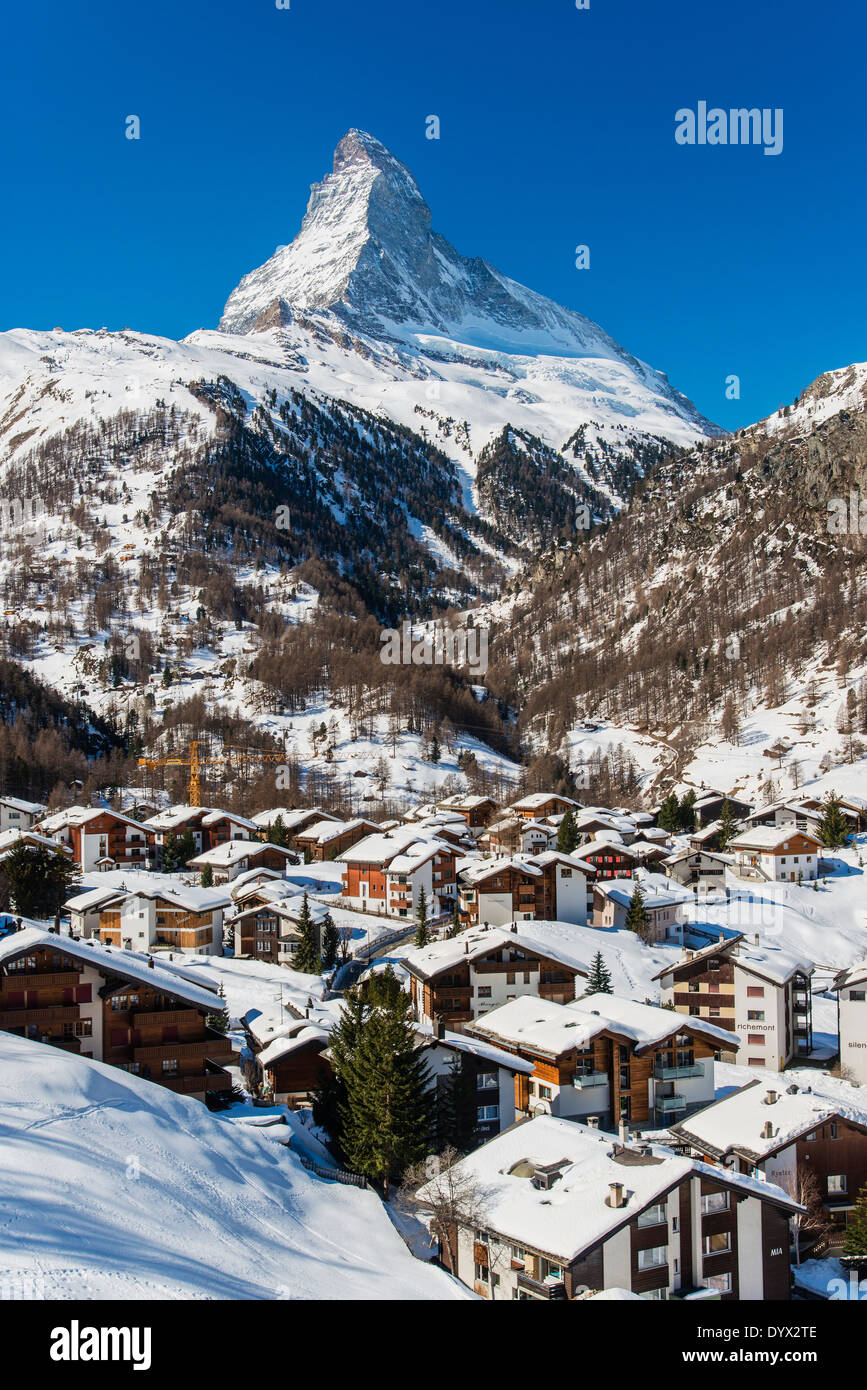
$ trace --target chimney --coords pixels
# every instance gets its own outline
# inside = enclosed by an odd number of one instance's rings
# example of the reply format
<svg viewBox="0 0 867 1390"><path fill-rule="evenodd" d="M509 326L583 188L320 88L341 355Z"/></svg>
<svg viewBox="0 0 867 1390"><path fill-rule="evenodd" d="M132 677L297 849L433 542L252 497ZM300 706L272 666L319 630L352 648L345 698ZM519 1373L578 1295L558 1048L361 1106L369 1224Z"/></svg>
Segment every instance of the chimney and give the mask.
<svg viewBox="0 0 867 1390"><path fill-rule="evenodd" d="M624 1204L624 1191L622 1183L609 1183L609 1190L608 1205L614 1209L620 1209Z"/></svg>
<svg viewBox="0 0 867 1390"><path fill-rule="evenodd" d="M511 932L517 934L517 924L513 922L511 926Z"/></svg>
<svg viewBox="0 0 867 1390"><path fill-rule="evenodd" d="M629 1141L629 1130L627 1122L625 1120L621 1120L619 1126L619 1136L621 1144L626 1145Z"/></svg>
<svg viewBox="0 0 867 1390"><path fill-rule="evenodd" d="M592 1129L598 1130L599 1126L599 1116L588 1116L586 1120L587 1126Z"/></svg>
<svg viewBox="0 0 867 1390"><path fill-rule="evenodd" d="M760 942L760 937L757 931L754 935L754 942L755 946L759 946Z"/></svg>
<svg viewBox="0 0 867 1390"><path fill-rule="evenodd" d="M721 931L718 936L718 944L723 945L725 942L725 934Z"/></svg>
<svg viewBox="0 0 867 1390"><path fill-rule="evenodd" d="M444 1020L437 1018L435 1022L435 1037L439 1040L444 1039L446 1030Z"/></svg>
<svg viewBox="0 0 867 1390"><path fill-rule="evenodd" d="M772 1122L768 1120L764 1124L761 1137L764 1139L770 1139L774 1137L774 1127Z"/></svg>
<svg viewBox="0 0 867 1390"><path fill-rule="evenodd" d="M778 1096L777 1091L772 1089L767 1092L765 1104L772 1105L776 1103Z"/></svg>
<svg viewBox="0 0 867 1390"><path fill-rule="evenodd" d="M154 963L153 957L149 955L148 962L148 968L152 969L155 968Z"/></svg>

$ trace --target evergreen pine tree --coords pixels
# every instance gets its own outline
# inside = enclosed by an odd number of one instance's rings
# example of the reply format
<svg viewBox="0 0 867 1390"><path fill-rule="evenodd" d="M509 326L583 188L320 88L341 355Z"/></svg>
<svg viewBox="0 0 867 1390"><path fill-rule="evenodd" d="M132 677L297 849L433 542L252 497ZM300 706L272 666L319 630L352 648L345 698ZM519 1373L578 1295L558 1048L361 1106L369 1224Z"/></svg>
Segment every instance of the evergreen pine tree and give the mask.
<svg viewBox="0 0 867 1390"><path fill-rule="evenodd" d="M387 1199L392 1180L399 1177L407 1166L422 1159L428 1151L433 1119L433 1094L424 1053L418 1048L415 1028L410 1016L411 1005L408 996L402 992L390 1005L373 1008L361 1027L358 1044L342 1071L347 1093L343 1114L343 1144L350 1167L374 1181L381 1182Z"/></svg>
<svg viewBox="0 0 867 1390"><path fill-rule="evenodd" d="M191 829L187 827L177 844L177 849L179 861L179 867L186 868L188 861L196 855L197 849L195 838Z"/></svg>
<svg viewBox="0 0 867 1390"><path fill-rule="evenodd" d="M420 948L426 946L430 940L430 929L428 924L427 907L427 899L425 890L422 886L420 890L416 911L417 930L415 936L415 945Z"/></svg>
<svg viewBox="0 0 867 1390"><path fill-rule="evenodd" d="M452 916L445 930L445 939L453 939L461 932L461 925L457 906L455 906Z"/></svg>
<svg viewBox="0 0 867 1390"><path fill-rule="evenodd" d="M867 1183L860 1190L853 1209L848 1216L844 1240L844 1255L867 1258Z"/></svg>
<svg viewBox="0 0 867 1390"><path fill-rule="evenodd" d="M679 803L676 795L671 793L662 801L658 817L658 826L670 833L676 833L679 827Z"/></svg>
<svg viewBox="0 0 867 1390"><path fill-rule="evenodd" d="M677 814L677 828L683 833L689 833L694 831L696 818L694 808L697 797L694 789L690 789L680 802Z"/></svg>
<svg viewBox="0 0 867 1390"><path fill-rule="evenodd" d="M438 1154L450 1146L462 1154L467 1153L473 1145L476 1118L477 1098L473 1073L462 1061L463 1054L453 1054L444 1074L438 1077L436 1089L435 1148Z"/></svg>
<svg viewBox="0 0 867 1390"><path fill-rule="evenodd" d="M317 943L316 930L310 914L307 891L305 890L298 922L299 939L292 963L293 969L304 974L321 974L322 964Z"/></svg>
<svg viewBox="0 0 867 1390"><path fill-rule="evenodd" d="M346 1158L342 1143L344 1110L347 1102L347 1088L345 1078L350 1066L350 1060L356 1051L363 1026L371 1010L363 991L356 987L348 990L344 996L338 1020L329 1037L330 1071L321 1073L318 1086L313 1094L313 1116L315 1123L327 1132L333 1153L341 1162Z"/></svg>
<svg viewBox="0 0 867 1390"><path fill-rule="evenodd" d="M724 851L736 832L737 826L737 821L733 813L727 797L722 804L719 824L718 841L720 851Z"/></svg>
<svg viewBox="0 0 867 1390"><path fill-rule="evenodd" d="M322 933L322 964L324 969L330 969L336 964L339 950L339 936L337 928L329 914L324 921Z"/></svg>
<svg viewBox="0 0 867 1390"><path fill-rule="evenodd" d="M206 864L203 868L200 875L200 883L202 887L209 887L213 885L213 869L210 864Z"/></svg>
<svg viewBox="0 0 867 1390"><path fill-rule="evenodd" d="M177 871L180 866L180 856L176 836L168 836L162 847L160 861L162 871L168 873Z"/></svg>
<svg viewBox="0 0 867 1390"><path fill-rule="evenodd" d="M626 929L632 931L643 940L646 941L649 933L649 926L645 910L645 900L643 892L639 883L635 882L633 892L627 913L625 924Z"/></svg>
<svg viewBox="0 0 867 1390"><path fill-rule="evenodd" d="M576 829L574 816L570 806L566 811L560 823L557 838L557 850L562 853L571 854L578 845L578 833Z"/></svg>
<svg viewBox="0 0 867 1390"><path fill-rule="evenodd" d="M275 819L268 828L267 838L268 842L284 848L288 846L288 833L285 827L282 814L278 814Z"/></svg>
<svg viewBox="0 0 867 1390"><path fill-rule="evenodd" d="M817 830L817 836L823 845L832 850L840 848L848 839L850 832L850 828L847 818L841 808L841 798L833 791L829 791L823 802L823 811Z"/></svg>
<svg viewBox="0 0 867 1390"><path fill-rule="evenodd" d="M593 959L586 986L586 994L590 995L598 993L613 994L611 975L605 964L601 951L597 951Z"/></svg>
<svg viewBox="0 0 867 1390"><path fill-rule="evenodd" d="M2 865L4 880L16 912L23 916L43 919L55 915L69 895L74 869L67 855L43 847L33 848L20 842L7 853Z"/></svg>

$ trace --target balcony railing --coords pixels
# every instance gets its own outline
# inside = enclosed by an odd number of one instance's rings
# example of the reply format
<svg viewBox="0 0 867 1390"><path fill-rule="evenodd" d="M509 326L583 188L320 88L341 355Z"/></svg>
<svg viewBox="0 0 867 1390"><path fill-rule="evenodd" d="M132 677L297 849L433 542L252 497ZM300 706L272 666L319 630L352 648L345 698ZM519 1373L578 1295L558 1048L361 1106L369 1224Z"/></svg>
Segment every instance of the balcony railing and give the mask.
<svg viewBox="0 0 867 1390"><path fill-rule="evenodd" d="M682 1095L677 1094L669 1096L662 1096L656 1095L654 1099L654 1105L656 1109L666 1114L687 1108L685 1099Z"/></svg>
<svg viewBox="0 0 867 1390"><path fill-rule="evenodd" d="M655 1079L661 1081L675 1081L682 1078L704 1076L704 1067L696 1062L685 1066L675 1067L655 1066L653 1075Z"/></svg>
<svg viewBox="0 0 867 1390"><path fill-rule="evenodd" d="M608 1076L607 1072L592 1071L587 1072L576 1072L573 1078L572 1084L576 1091L608 1084Z"/></svg>

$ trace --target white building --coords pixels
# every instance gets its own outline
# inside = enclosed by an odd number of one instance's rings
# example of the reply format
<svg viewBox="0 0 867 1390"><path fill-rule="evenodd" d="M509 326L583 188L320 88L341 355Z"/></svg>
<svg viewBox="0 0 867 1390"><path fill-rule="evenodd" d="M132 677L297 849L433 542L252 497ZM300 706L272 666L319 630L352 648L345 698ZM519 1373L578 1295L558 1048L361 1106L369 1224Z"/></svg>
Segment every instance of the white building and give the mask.
<svg viewBox="0 0 867 1390"><path fill-rule="evenodd" d="M734 856L734 870L742 877L795 883L818 878L822 846L814 836L799 830L793 824L788 827L759 826L740 833L729 842L726 852Z"/></svg>
<svg viewBox="0 0 867 1390"><path fill-rule="evenodd" d="M47 808L44 805L12 797L0 797L0 833L12 830L28 830L45 814Z"/></svg>
<svg viewBox="0 0 867 1390"><path fill-rule="evenodd" d="M840 1052L840 1065L847 1077L860 1085L867 1085L867 959L859 964L840 972L835 980L838 1002Z"/></svg>
<svg viewBox="0 0 867 1390"><path fill-rule="evenodd" d="M578 1123L541 1115L494 1138L459 1163L456 1173L480 1194L473 1223L440 1233L454 1251L458 1277L481 1296L501 1300L574 1299L591 1290L621 1288L651 1300L681 1299L707 1291L730 1300L786 1300L789 1296L789 1219L798 1206L778 1187L718 1169L651 1144L629 1144ZM419 1204L431 1203L435 1213L438 1178L434 1178L418 1193Z"/></svg>

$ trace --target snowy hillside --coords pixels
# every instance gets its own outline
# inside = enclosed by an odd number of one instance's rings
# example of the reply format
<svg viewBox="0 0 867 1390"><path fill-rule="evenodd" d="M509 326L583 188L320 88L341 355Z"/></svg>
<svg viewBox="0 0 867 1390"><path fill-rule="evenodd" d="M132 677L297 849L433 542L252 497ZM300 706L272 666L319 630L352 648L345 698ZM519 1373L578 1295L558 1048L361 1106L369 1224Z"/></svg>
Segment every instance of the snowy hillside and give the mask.
<svg viewBox="0 0 867 1390"><path fill-rule="evenodd" d="M212 1115L202 1106L110 1067L0 1032L0 1293L4 1297L51 1299L315 1299L426 1300L472 1297L445 1274L411 1257L374 1193L323 1181L304 1169L296 1155L266 1135Z"/></svg>

